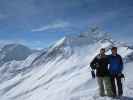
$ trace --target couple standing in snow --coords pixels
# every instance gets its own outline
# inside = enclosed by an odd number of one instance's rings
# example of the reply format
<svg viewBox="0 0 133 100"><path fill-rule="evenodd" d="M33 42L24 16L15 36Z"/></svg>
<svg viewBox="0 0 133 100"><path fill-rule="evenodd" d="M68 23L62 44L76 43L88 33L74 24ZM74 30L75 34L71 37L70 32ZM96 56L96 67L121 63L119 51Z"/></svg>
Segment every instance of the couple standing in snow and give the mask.
<svg viewBox="0 0 133 100"><path fill-rule="evenodd" d="M105 53L105 49L103 48L101 49L99 54L94 58L90 64L90 66L92 70L92 76L94 79L95 75L95 71L96 69L97 84L98 82L99 91L99 95L102 96L117 97L117 96L119 97L123 95L123 89L122 85L121 78L125 76L122 74L123 68L123 63L122 58L117 52L117 47L112 47L111 52L113 53L110 55L106 55ZM105 93L106 91L106 95Z"/></svg>

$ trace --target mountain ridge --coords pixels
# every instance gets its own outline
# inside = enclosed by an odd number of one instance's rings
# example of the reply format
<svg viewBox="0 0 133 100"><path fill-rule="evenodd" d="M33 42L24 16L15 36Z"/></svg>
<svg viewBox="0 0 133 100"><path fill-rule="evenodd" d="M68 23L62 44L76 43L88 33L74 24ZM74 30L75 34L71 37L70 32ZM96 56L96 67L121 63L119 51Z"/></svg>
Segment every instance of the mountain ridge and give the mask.
<svg viewBox="0 0 133 100"><path fill-rule="evenodd" d="M72 37L70 36L64 37L55 43L45 50L43 50L39 52L32 55L26 60L25 61L16 63L17 62L12 62L0 68L0 73L4 72L3 77L0 77L0 79L5 79L7 78L9 80L6 80L0 84L0 97L4 100L86 100L86 99L90 100L94 100L96 99L101 100L105 100L106 98L99 99L99 97L97 97L97 85L95 81L91 77L89 65L90 61L98 54L100 49L102 48L106 48L107 52L105 53L110 54L110 49L113 45L118 47L118 53L120 53L125 61L125 68L126 78L128 78L124 85L125 87L125 91L124 95L129 96L132 94L132 86L130 85L133 80L129 75L131 74L132 67L131 66L133 62L132 58L133 56L133 49L126 45L108 38L92 40L88 40L87 41L88 37L79 35L77 36ZM21 63L22 65L19 64ZM13 67L16 66L18 67ZM129 100L131 99L126 99Z"/></svg>

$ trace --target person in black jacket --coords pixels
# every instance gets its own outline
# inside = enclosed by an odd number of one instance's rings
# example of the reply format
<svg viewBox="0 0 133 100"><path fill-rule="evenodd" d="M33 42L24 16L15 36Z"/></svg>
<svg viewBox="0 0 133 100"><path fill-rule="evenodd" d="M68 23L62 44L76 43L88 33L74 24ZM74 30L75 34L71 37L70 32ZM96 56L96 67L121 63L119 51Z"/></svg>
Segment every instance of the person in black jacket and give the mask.
<svg viewBox="0 0 133 100"><path fill-rule="evenodd" d="M110 97L114 96L113 95L111 84L111 81L108 68L108 57L109 56L105 55L105 50L103 47L101 50L100 48L100 53L94 58L90 64L90 66L92 70L93 73L95 69L96 70L97 84L98 82L99 92L100 97L101 96L105 96L106 95ZM105 90L107 93L108 94L105 94Z"/></svg>

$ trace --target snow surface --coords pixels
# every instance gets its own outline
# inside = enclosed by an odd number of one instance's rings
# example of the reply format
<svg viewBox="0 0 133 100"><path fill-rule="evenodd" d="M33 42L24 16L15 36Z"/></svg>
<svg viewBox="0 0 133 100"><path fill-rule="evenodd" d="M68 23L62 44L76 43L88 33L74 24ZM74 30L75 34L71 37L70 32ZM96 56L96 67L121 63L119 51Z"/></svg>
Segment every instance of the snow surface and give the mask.
<svg viewBox="0 0 133 100"><path fill-rule="evenodd" d="M1 67L0 68L0 84L0 100L111 100L111 98L106 97L102 98L98 96L98 91L97 86L96 79L92 79L90 71L89 64L93 57L97 55L101 47L102 48L109 48L113 45L112 42L108 41L108 40L100 42L101 41L95 42L93 42L90 40L86 40L86 36L84 41L83 42L83 37L65 37L60 40L47 50L47 52L35 53L37 54L32 55L25 60L23 61L14 61L6 63ZM123 79L124 89L124 96L121 100L133 100L133 80L132 73L133 69L132 64L133 66L133 61L128 62L130 63L125 63L125 69L124 71L126 78L125 82ZM117 44L119 45L119 49L118 50L124 59L125 58L133 53L133 50L128 48L124 45L125 46ZM107 51L107 55L111 52ZM81 43L80 45L80 41L82 41ZM89 41L91 41L91 42L90 44ZM85 42L88 41L87 43Z"/></svg>

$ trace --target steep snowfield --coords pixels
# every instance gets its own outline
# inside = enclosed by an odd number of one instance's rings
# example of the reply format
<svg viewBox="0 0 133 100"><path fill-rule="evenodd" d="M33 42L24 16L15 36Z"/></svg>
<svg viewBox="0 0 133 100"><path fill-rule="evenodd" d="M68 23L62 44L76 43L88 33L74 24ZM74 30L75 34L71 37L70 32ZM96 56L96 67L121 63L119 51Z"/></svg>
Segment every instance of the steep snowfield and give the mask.
<svg viewBox="0 0 133 100"><path fill-rule="evenodd" d="M33 62L36 57L39 57L37 56L41 53L35 53L33 54L32 54L24 60L22 61L15 61L17 60L10 61L4 64L0 67L0 83L1 83L12 78L21 73L24 73L34 68L31 66L30 66L32 62Z"/></svg>
<svg viewBox="0 0 133 100"><path fill-rule="evenodd" d="M110 98L104 97L106 98L101 98L96 95L98 95L97 86L96 80L91 78L89 64L95 55L96 56L99 51L101 47L103 47L107 48L107 53L107 54L111 53L108 50L112 45L112 41L108 40L96 41L89 40L87 39L88 37L81 36L79 37L65 37L60 40L49 48L47 51L36 54L32 57L32 56L21 62L10 62L10 64L7 63L0 68L0 73L2 73L0 79L2 76L2 81L0 85L0 100L104 100L108 99L110 100ZM124 83L124 95L123 100L133 100L133 88L132 84L133 82L132 73L133 67L132 69L133 60L129 60L131 61L125 64L125 69L124 71L126 76L126 80L122 82ZM133 49L127 47L119 44L117 44L119 48L119 52L125 60L125 61L130 59L129 54L131 57L133 53ZM5 69L6 66L8 70L6 72ZM14 75L10 74L12 73L17 73ZM6 74L4 77L4 71ZM100 34L100 38L102 37Z"/></svg>

